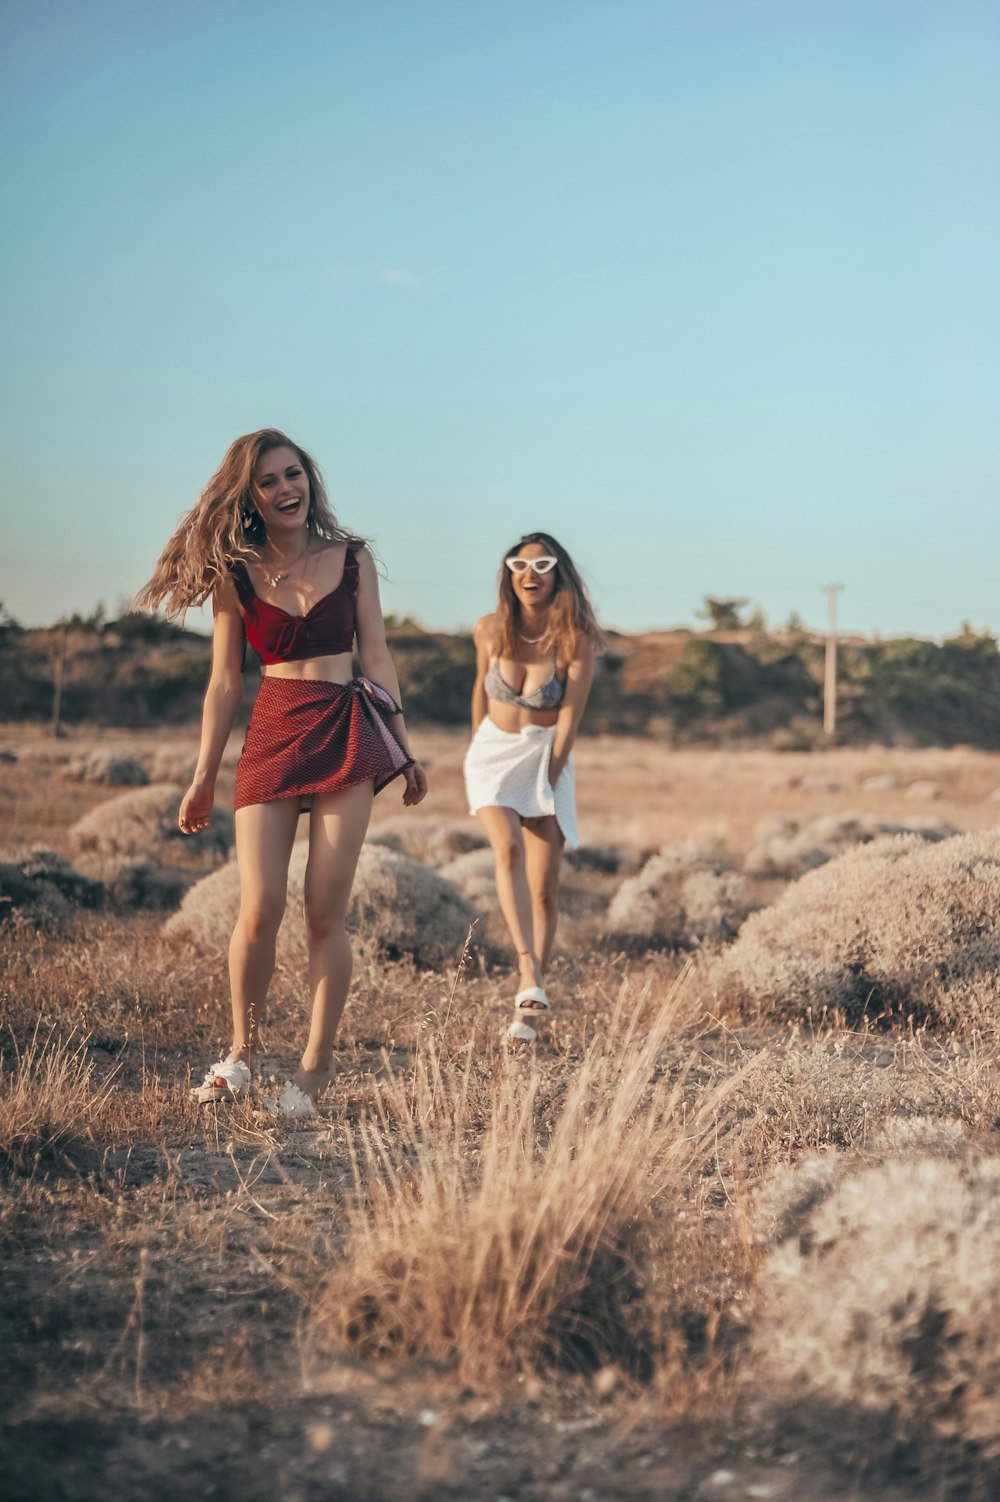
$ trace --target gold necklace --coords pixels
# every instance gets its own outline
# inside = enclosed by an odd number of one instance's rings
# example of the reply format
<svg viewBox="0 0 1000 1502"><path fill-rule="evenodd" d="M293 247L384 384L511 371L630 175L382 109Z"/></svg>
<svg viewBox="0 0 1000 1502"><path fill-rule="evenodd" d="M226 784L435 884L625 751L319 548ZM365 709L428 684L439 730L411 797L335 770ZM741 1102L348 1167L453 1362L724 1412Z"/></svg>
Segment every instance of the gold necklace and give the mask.
<svg viewBox="0 0 1000 1502"><path fill-rule="evenodd" d="M528 644L540 644L545 638L545 634L536 638L527 637L524 633L520 632L518 634L521 640Z"/></svg>
<svg viewBox="0 0 1000 1502"><path fill-rule="evenodd" d="M270 588L274 588L281 581L290 575L306 555L309 550L308 539L302 552L296 560L285 570L272 574L267 573L265 568L265 578Z"/></svg>

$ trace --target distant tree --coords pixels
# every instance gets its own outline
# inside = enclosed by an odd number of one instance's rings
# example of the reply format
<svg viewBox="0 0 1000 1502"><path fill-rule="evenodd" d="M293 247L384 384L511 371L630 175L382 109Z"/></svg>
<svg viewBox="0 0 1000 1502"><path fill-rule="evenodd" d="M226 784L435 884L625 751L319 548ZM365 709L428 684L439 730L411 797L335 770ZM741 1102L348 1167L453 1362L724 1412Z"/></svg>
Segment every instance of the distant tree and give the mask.
<svg viewBox="0 0 1000 1502"><path fill-rule="evenodd" d="M706 595L704 599L704 608L695 613L698 618L710 621L710 631L729 631L742 629L744 623L739 614L749 603L748 598L723 598Z"/></svg>
<svg viewBox="0 0 1000 1502"><path fill-rule="evenodd" d="M23 629L20 624L9 611L4 603L0 600L0 639L9 634L14 634L19 632Z"/></svg>
<svg viewBox="0 0 1000 1502"><path fill-rule="evenodd" d="M86 616L76 612L57 623L55 629L60 629L64 626L70 630L96 634L102 634L107 623L107 614L104 602L99 602L92 613Z"/></svg>

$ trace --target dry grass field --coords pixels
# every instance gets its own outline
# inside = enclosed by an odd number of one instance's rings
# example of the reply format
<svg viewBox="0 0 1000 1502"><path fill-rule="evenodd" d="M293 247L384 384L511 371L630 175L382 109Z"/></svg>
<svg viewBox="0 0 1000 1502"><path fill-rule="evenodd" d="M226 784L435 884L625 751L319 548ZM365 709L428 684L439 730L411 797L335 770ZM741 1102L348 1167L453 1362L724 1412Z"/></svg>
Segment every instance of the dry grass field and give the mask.
<svg viewBox="0 0 1000 1502"><path fill-rule="evenodd" d="M975 751L670 751L652 741L588 738L577 753L583 850L566 865L551 1021L531 1048L503 1041L512 987L502 931L461 789L462 736L420 734L433 789L427 804L406 816L392 787L377 800L370 860L354 910L356 981L338 1045L335 1080L316 1122L278 1126L249 1105L197 1108L187 1089L228 1041L224 952L233 898L225 817L215 840L174 838L164 813L195 754L195 734L83 733L57 742L28 727L7 727L0 743L0 1230L4 1259L1 1491L5 1499L233 1497L289 1502L431 1499L772 1499L984 1502L1000 1494L1000 777L1000 759ZM264 1032L263 1077L285 1078L303 1033L301 932L291 903Z"/></svg>

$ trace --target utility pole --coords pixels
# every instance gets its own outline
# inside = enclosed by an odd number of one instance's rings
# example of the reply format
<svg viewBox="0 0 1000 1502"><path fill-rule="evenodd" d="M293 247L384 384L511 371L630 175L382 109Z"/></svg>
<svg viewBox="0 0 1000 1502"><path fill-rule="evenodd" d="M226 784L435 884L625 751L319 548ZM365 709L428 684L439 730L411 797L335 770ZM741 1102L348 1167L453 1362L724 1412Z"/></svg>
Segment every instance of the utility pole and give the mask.
<svg viewBox="0 0 1000 1502"><path fill-rule="evenodd" d="M836 729L837 657L837 596L844 586L838 584L823 587L828 603L828 616L825 657L824 692L824 712L823 727L825 735L832 739Z"/></svg>
<svg viewBox="0 0 1000 1502"><path fill-rule="evenodd" d="M63 621L61 627L55 667L53 701L52 730L53 737L60 738L64 735L61 724L61 711L67 649L67 623Z"/></svg>

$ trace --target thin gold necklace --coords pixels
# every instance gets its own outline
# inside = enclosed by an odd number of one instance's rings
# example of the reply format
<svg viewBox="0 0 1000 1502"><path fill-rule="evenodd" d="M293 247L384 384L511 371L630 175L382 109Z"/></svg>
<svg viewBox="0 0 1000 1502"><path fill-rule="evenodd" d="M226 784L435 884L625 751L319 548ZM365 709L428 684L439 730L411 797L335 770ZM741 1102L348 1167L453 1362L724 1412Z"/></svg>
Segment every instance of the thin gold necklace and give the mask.
<svg viewBox="0 0 1000 1502"><path fill-rule="evenodd" d="M288 568L283 571L272 574L267 573L265 568L265 578L270 588L273 588L281 581L290 575L306 555L309 550L309 543L307 538L306 544L299 556Z"/></svg>

